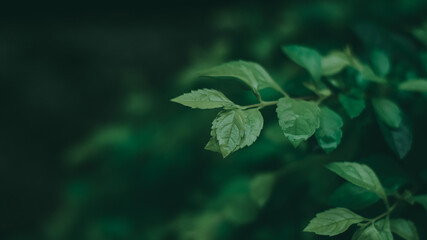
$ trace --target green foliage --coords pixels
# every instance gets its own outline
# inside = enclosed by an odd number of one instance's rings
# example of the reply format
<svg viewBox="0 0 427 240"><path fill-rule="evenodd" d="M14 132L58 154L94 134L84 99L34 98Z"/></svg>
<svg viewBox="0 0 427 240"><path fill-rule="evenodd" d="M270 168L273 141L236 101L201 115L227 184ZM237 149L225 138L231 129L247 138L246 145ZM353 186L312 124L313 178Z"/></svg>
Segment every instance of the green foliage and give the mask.
<svg viewBox="0 0 427 240"><path fill-rule="evenodd" d="M184 94L178 97L171 100L171 101L193 108L205 109L224 108L231 108L236 105L230 100L226 96L220 92L212 89L199 89L201 90L192 91L189 93Z"/></svg>
<svg viewBox="0 0 427 240"><path fill-rule="evenodd" d="M390 225L391 231L402 238L406 240L419 240L419 238L415 225L412 221L404 219L391 219L390 221Z"/></svg>
<svg viewBox="0 0 427 240"><path fill-rule="evenodd" d="M427 80L423 79L412 79L401 83L400 85L399 83L399 88L400 90L409 91L413 91L427 93Z"/></svg>
<svg viewBox="0 0 427 240"><path fill-rule="evenodd" d="M359 116L363 111L365 108L365 102L363 98L353 98L353 97L342 94L341 93L338 97L340 102L350 118L354 118Z"/></svg>
<svg viewBox="0 0 427 240"><path fill-rule="evenodd" d="M221 153L224 158L237 150L251 145L259 138L263 139L259 144L273 148L283 148L287 157L304 159L304 152L312 151L327 164L327 168L345 180L329 197L329 204L336 208L319 213L309 222L303 231L329 236L339 235L347 231L355 223L358 227L351 237L355 240L394 240L393 233L405 239L419 239L414 223L408 220L398 219L391 219L392 213L404 203L419 203L426 207L425 195L412 197L412 192L406 186L414 183L393 166L397 165L378 156L356 163L346 154L353 154L349 146L357 148L359 135L354 139L344 140L347 131L354 131L361 135L367 131L366 125L376 118L378 124L377 128L384 138L378 142L385 143L402 160L412 149L413 138L412 127L405 106L413 99L426 92L426 81L418 77L416 71L406 75L409 80L395 80L402 76L395 67L392 53L381 47L375 47L367 52L368 64L362 61L347 47L343 50L333 50L323 57L316 49L295 45L282 46L282 51L298 66L308 71L314 81L306 81L303 76L301 82L288 79L288 83L284 89L257 63L244 61L232 61L198 73L201 75L216 78L237 78L250 88L258 102L247 105L232 104L222 93L212 90L219 100L213 101L211 97L201 97L196 94L207 90L192 91L193 96L186 94L172 100L187 106L202 108L224 108L212 122L211 138L205 149ZM250 182L249 196L259 208L264 208L269 202L273 189L279 182L280 177L293 169L291 160L288 167L275 171L257 174ZM272 113L262 110L270 106L276 106L277 119L271 125L266 119L267 129L265 135L260 137L265 117ZM380 198L384 204L385 210L375 217L364 217L351 210L360 210L367 212L375 208L376 213ZM246 158L259 149L253 146L253 151L247 150ZM315 134L318 147L308 139ZM319 182L318 177L309 176L314 185ZM280 141L280 129L288 141ZM346 119L344 112L352 119L359 117L358 121ZM270 88L276 91L259 91L266 88ZM277 99L265 101L264 96ZM326 157L319 152L322 150L327 153ZM320 177L327 179L322 173L317 173ZM300 147L296 150L289 146L288 142L295 148ZM366 102L373 104L366 108ZM301 85L307 89L298 89ZM241 201L242 206L247 204Z"/></svg>
<svg viewBox="0 0 427 240"><path fill-rule="evenodd" d="M316 138L320 146L324 151L328 153L334 150L339 144L341 140L342 134L341 128L343 125L343 121L341 117L336 113L330 109L326 107L321 107L320 120L320 125L319 129L315 133Z"/></svg>
<svg viewBox="0 0 427 240"><path fill-rule="evenodd" d="M391 101L387 99L383 99L377 98L379 99L373 99L372 103L376 113L380 120L387 124L390 127L394 128L398 128L400 125L402 121L402 113L400 109L396 104Z"/></svg>
<svg viewBox="0 0 427 240"><path fill-rule="evenodd" d="M311 220L309 224L303 231L309 232L313 232L320 235L334 236L344 232L353 224L360 223L366 219L362 217L347 209L343 208L334 208L317 214L316 217Z"/></svg>
<svg viewBox="0 0 427 240"><path fill-rule="evenodd" d="M307 70L311 75L315 81L319 81L322 74L322 58L320 54L316 50L302 46L292 45L290 46L286 46L282 47L283 52L292 60L299 65Z"/></svg>
<svg viewBox="0 0 427 240"><path fill-rule="evenodd" d="M302 100L298 100L287 98L280 98L276 110L279 121L279 124L282 129L284 134L296 148L301 142L306 140L314 134L316 130L320 125L320 109L315 103Z"/></svg>
<svg viewBox="0 0 427 240"><path fill-rule="evenodd" d="M380 198L385 199L387 198L385 191L374 171L366 165L357 163L347 162L338 162L327 165L327 168L351 183L372 192L376 193Z"/></svg>

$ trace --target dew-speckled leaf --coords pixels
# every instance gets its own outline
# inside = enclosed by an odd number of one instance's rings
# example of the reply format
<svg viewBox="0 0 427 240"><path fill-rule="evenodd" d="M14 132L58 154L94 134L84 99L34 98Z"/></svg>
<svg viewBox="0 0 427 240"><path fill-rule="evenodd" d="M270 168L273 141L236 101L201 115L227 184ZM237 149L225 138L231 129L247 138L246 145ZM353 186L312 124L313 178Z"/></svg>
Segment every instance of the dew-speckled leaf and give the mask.
<svg viewBox="0 0 427 240"><path fill-rule="evenodd" d="M216 90L212 89L200 89L198 90L194 90L189 93L184 94L171 100L171 101L193 108L206 109L210 109L226 107L231 107L235 105L232 101L227 98L224 94Z"/></svg>
<svg viewBox="0 0 427 240"><path fill-rule="evenodd" d="M355 224L364 221L364 218L353 212L347 209L343 208L335 208L316 214L316 217L311 220L309 224L304 230L306 232L312 232L321 235L334 236L344 232L353 224Z"/></svg>
<svg viewBox="0 0 427 240"><path fill-rule="evenodd" d="M387 143L394 153L402 160L410 150L412 146L412 138L413 140L412 130L407 120L403 119L398 128L393 128L386 125L386 124L379 120L378 123L380 127L382 133Z"/></svg>
<svg viewBox="0 0 427 240"><path fill-rule="evenodd" d="M404 219L391 219L390 221L390 225L391 231L402 238L406 240L419 240L419 238L415 224L412 221Z"/></svg>
<svg viewBox="0 0 427 240"><path fill-rule="evenodd" d="M263 127L263 118L261 112L257 109L250 109L244 111L245 117L245 133L240 145L239 148L242 148L246 146L249 146L256 141Z"/></svg>
<svg viewBox="0 0 427 240"><path fill-rule="evenodd" d="M214 120L212 128L215 132L216 137L218 141L219 148L224 158L234 151L239 147L243 137L245 133L245 115L242 110L238 109L233 110L220 112L215 120Z"/></svg>
<svg viewBox="0 0 427 240"><path fill-rule="evenodd" d="M346 111L350 118L354 118L360 115L365 108L365 100L362 98L356 98L346 95L340 94L339 96L339 100L345 111Z"/></svg>
<svg viewBox="0 0 427 240"><path fill-rule="evenodd" d="M321 148L327 153L331 152L338 146L341 140L342 134L341 128L343 125L343 121L341 117L336 113L330 109L326 107L321 107L320 118L320 126L317 130L315 134L317 140Z"/></svg>
<svg viewBox="0 0 427 240"><path fill-rule="evenodd" d="M347 57L343 52L335 51L322 58L322 74L326 76L330 76L338 73L342 71L345 67L349 65L349 62Z"/></svg>
<svg viewBox="0 0 427 240"><path fill-rule="evenodd" d="M400 91L401 90L408 91L415 91L420 92L427 93L427 79L412 79L401 83L399 86Z"/></svg>
<svg viewBox="0 0 427 240"><path fill-rule="evenodd" d="M414 202L420 204L427 210L427 195L418 195L413 197Z"/></svg>
<svg viewBox="0 0 427 240"><path fill-rule="evenodd" d="M281 98L278 103L276 111L278 116L279 124L283 131L285 136L290 140L294 147L297 147L301 142L306 140L313 135L320 124L320 110L316 103L302 100L287 98Z"/></svg>
<svg viewBox="0 0 427 240"><path fill-rule="evenodd" d="M374 193L363 188L348 182L346 182L336 189L329 199L329 203L333 206L338 207L342 207L351 209L355 210L359 210L367 207L377 202L380 198Z"/></svg>
<svg viewBox="0 0 427 240"><path fill-rule="evenodd" d="M316 81L320 80L322 73L322 58L320 54L315 50L307 47L294 45L289 45L291 46L286 46L282 47L283 52L292 60L299 65L307 70L312 76Z"/></svg>
<svg viewBox="0 0 427 240"><path fill-rule="evenodd" d="M346 180L358 186L366 189L377 194L380 198L385 199L387 198L385 191L375 173L371 168L366 165L353 162L335 162L327 165L327 168Z"/></svg>
<svg viewBox="0 0 427 240"><path fill-rule="evenodd" d="M253 62L245 61L239 60L241 61L234 61L223 64L201 72L199 73L201 76L214 77L227 77L236 78L242 81L248 85L253 91L257 91L267 87L271 87L279 91L282 91L280 87L271 77L263 67L258 64Z"/></svg>
<svg viewBox="0 0 427 240"><path fill-rule="evenodd" d="M275 174L271 173L263 173L265 174L260 174L256 176L251 180L250 185L250 192L251 196L256 203L261 207L266 203L271 194L275 179Z"/></svg>
<svg viewBox="0 0 427 240"><path fill-rule="evenodd" d="M395 103L390 100L383 98L377 98L372 100L372 103L375 111L379 119L386 123L389 126L393 128L398 128L400 124L402 121L402 113L400 109Z"/></svg>

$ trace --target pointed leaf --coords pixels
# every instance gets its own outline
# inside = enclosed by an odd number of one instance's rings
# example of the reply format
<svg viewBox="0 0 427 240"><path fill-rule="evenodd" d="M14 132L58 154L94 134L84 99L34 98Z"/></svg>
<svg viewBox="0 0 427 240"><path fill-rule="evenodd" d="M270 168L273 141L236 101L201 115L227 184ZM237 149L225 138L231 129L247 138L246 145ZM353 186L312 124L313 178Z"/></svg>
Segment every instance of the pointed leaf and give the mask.
<svg viewBox="0 0 427 240"><path fill-rule="evenodd" d="M245 133L240 145L239 148L242 148L246 146L250 146L258 137L263 127L263 118L261 112L257 109L250 109L244 111L245 117Z"/></svg>
<svg viewBox="0 0 427 240"><path fill-rule="evenodd" d="M375 221L375 226L379 233L381 237L381 240L392 240L394 239L391 231L390 224L390 220L388 216L384 218L376 222Z"/></svg>
<svg viewBox="0 0 427 240"><path fill-rule="evenodd" d="M364 218L349 210L344 208L335 208L316 214L316 217L311 220L309 224L304 230L306 232L313 232L320 235L334 236L344 232L353 224L361 222L365 220Z"/></svg>
<svg viewBox="0 0 427 240"><path fill-rule="evenodd" d="M307 70L312 76L316 81L320 80L322 73L322 58L320 54L316 50L309 48L301 46L293 45L285 46L281 48L287 56L296 63Z"/></svg>
<svg viewBox="0 0 427 240"><path fill-rule="evenodd" d="M408 91L414 91L427 93L427 79L414 79L403 82L399 85L399 89L401 90Z"/></svg>
<svg viewBox="0 0 427 240"><path fill-rule="evenodd" d="M280 87L271 77L266 71L263 67L256 63L252 62L245 61L239 60L241 61L234 61L223 64L204 71L199 73L201 76L214 77L227 77L236 78L242 81L248 85L253 91L257 92L257 91L267 87L271 87L279 91L283 91Z"/></svg>
<svg viewBox="0 0 427 240"><path fill-rule="evenodd" d="M275 175L271 173L267 173L263 174L260 174L256 176L251 180L250 185L250 192L251 196L255 201L261 207L266 203L271 194L272 188L274 184L275 179Z"/></svg>
<svg viewBox="0 0 427 240"><path fill-rule="evenodd" d="M341 104L349 116L350 118L354 118L360 115L365 108L365 102L363 98L356 98L346 95L339 94L339 100Z"/></svg>
<svg viewBox="0 0 427 240"><path fill-rule="evenodd" d="M352 240L382 240L382 238L380 234L373 224L364 229L360 229L355 232L352 238Z"/></svg>
<svg viewBox="0 0 427 240"><path fill-rule="evenodd" d="M205 109L209 109L235 106L235 104L230 100L222 93L216 90L212 89L200 89L194 91L194 90L189 93L184 94L171 100L171 101L193 108Z"/></svg>
<svg viewBox="0 0 427 240"><path fill-rule="evenodd" d="M391 219L390 222L391 231L397 235L401 237L406 240L419 240L419 237L415 225L412 221L403 219Z"/></svg>
<svg viewBox="0 0 427 240"><path fill-rule="evenodd" d="M327 165L328 170L329 169L346 180L358 186L366 189L377 194L380 198L385 199L387 198L386 194L378 178L372 169L366 165L353 162L335 162Z"/></svg>
<svg viewBox="0 0 427 240"><path fill-rule="evenodd" d="M330 109L326 107L322 107L320 114L320 126L317 130L315 134L317 140L320 146L324 151L328 153L335 149L339 144L341 140L342 134L341 128L343 124L342 118L336 113Z"/></svg>
<svg viewBox="0 0 427 240"><path fill-rule="evenodd" d="M372 100L372 103L375 111L379 119L386 123L389 127L396 128L398 128L400 124L402 121L402 113L400 109L396 104L389 100L384 98L377 98Z"/></svg>
<svg viewBox="0 0 427 240"><path fill-rule="evenodd" d="M240 145L242 139L245 133L245 115L241 109L237 109L235 110L225 111L220 113L214 121L212 128L215 132L218 142L220 150L224 158L237 149Z"/></svg>
<svg viewBox="0 0 427 240"><path fill-rule="evenodd" d="M427 195L417 195L419 196L414 196L413 198L414 202L415 202L422 205L427 211Z"/></svg>
<svg viewBox="0 0 427 240"><path fill-rule="evenodd" d="M338 73L344 69L345 67L349 65L349 62L347 57L343 52L335 51L336 52L332 52L328 55L322 58L322 71L323 75L328 76L330 76Z"/></svg>
<svg viewBox="0 0 427 240"><path fill-rule="evenodd" d="M296 148L301 142L306 140L314 134L316 130L320 125L320 110L316 103L307 101L288 98L281 98L278 102L276 111L279 119L279 124L283 130L284 134L290 141Z"/></svg>
<svg viewBox="0 0 427 240"><path fill-rule="evenodd" d="M378 121L379 126L382 133L387 143L394 153L399 156L400 159L403 159L410 150L412 146L412 137L413 139L412 131L407 121L403 119L398 128L393 128L388 126L384 123L382 121Z"/></svg>
<svg viewBox="0 0 427 240"><path fill-rule="evenodd" d="M336 207L343 207L355 210L363 209L377 202L380 198L376 194L365 189L348 182L344 182L339 188L337 188L331 196L329 200L330 204Z"/></svg>

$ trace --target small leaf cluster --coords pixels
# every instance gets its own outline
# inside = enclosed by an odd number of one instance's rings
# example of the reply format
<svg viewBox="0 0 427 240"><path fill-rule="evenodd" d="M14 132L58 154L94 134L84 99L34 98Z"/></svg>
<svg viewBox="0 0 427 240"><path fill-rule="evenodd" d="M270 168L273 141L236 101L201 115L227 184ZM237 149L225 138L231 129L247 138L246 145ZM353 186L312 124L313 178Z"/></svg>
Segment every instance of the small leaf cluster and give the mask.
<svg viewBox="0 0 427 240"><path fill-rule="evenodd" d="M222 109L212 123L210 138L204 149L220 153L225 158L231 153L254 143L260 134L264 123L263 117L260 111L264 107L276 105L277 118L284 135L294 147L298 147L302 142L307 140L314 135L320 147L328 154L339 146L342 136L343 118L335 111L330 108L324 101L336 97L344 110L350 118L356 118L364 111L367 106L366 100L370 100L381 130L388 145L400 158L404 158L411 148L412 142L412 131L408 123L405 119L405 114L393 100L382 94L375 96L368 96L366 92L369 85L390 85L386 78L390 67L381 65L384 60L380 54L375 55L378 59L377 73L368 65L363 63L354 56L349 48L339 51L333 51L323 57L318 51L303 46L291 45L282 47L283 52L298 65L305 69L311 77L303 83L306 88L314 93L314 96L300 97L293 97L282 88L267 72L263 67L256 63L245 61L234 61L200 72L200 76L215 78L237 79L246 84L260 103L244 106L234 103L222 93L213 89L200 89L175 97L172 101L192 108L205 109ZM394 87L400 91L426 92L427 80L419 79L409 79ZM271 88L284 96L274 101L263 101L260 91L265 88ZM350 69L357 73L357 81L346 81L342 76L345 69Z"/></svg>
<svg viewBox="0 0 427 240"><path fill-rule="evenodd" d="M327 168L349 182L347 186L351 186L362 189L356 198L363 199L363 195L370 193L376 195L377 199L382 199L386 207L385 212L376 217L372 218L363 217L347 208L340 207L327 210L316 215L305 228L304 231L315 233L319 235L334 236L342 233L348 230L351 225L357 224L358 228L353 235L352 240L388 240L393 239L394 234L406 240L420 240L414 223L410 220L398 218L391 218L391 213L403 202L411 204L418 203L422 205L427 209L427 195L414 196L407 190L401 196L397 191L387 194L385 189L374 171L368 165L352 162L335 162L327 165ZM390 198L392 197L396 199L394 204L390 206ZM364 206L367 207L376 201L372 201Z"/></svg>

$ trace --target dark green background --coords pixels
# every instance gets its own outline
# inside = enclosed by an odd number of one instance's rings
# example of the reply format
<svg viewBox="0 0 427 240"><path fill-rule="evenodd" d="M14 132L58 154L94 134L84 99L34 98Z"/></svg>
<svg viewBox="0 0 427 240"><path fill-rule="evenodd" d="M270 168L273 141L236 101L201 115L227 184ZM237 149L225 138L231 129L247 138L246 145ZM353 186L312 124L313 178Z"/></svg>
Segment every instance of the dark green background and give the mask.
<svg viewBox="0 0 427 240"><path fill-rule="evenodd" d="M217 112L187 109L168 100L192 89L207 87L220 89L238 103L254 103L255 99L239 86L222 82L196 81L193 72L235 59L256 61L266 68L281 85L288 79L298 79L303 72L280 51L280 46L287 44L302 44L318 49L323 53L351 45L356 53L377 46L386 46L396 52L394 36L403 48L396 56L408 59L426 50L422 42L412 36L410 30L426 21L427 2L420 0L378 0L338 1L227 2L162 2L138 6L73 3L68 6L29 4L5 6L0 17L0 96L1 112L0 129L0 238L9 240L34 239L254 239L325 239L301 231L316 212L328 209L327 199L341 181L322 167L325 157L313 140L294 151L278 129L273 108L263 110L266 123L261 137L254 145L223 159L217 154L202 150L209 138L210 122ZM346 119L342 150L329 156L335 160L354 161L376 154L384 155L410 174L426 169L424 149L427 117L424 98L412 98L401 103L413 123L414 133L413 149L403 163L388 149L374 120L369 115L357 120ZM259 173L284 169L286 173L276 183L272 196L264 208L255 210L237 201L241 218L235 221L217 221L216 217L239 191L243 191L248 179ZM409 215L418 226L421 235L425 238L426 213L418 206ZM307 93L290 83L287 89L295 89L297 95ZM315 159L307 164L297 164L311 156ZM427 67L417 66L421 74L426 75ZM199 231L197 237L187 237L192 230ZM265 97L275 99L275 95L267 91ZM401 68L406 69L411 63L409 59ZM348 239L349 234L335 239ZM366 215L376 215L371 209Z"/></svg>

